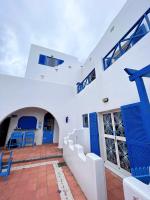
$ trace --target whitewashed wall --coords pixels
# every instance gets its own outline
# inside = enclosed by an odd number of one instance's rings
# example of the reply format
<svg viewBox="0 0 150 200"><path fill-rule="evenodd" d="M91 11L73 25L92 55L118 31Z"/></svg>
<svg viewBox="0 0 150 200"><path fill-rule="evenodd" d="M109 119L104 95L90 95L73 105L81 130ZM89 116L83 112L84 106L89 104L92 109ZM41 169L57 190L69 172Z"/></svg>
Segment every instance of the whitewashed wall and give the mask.
<svg viewBox="0 0 150 200"><path fill-rule="evenodd" d="M94 154L90 153L85 156L84 151L82 146L77 144L74 145L72 140L69 140L69 136L64 139L63 156L66 162L76 179L81 188L88 200L106 200L107 198L106 183L105 176L105 172L103 160L101 158Z"/></svg>
<svg viewBox="0 0 150 200"><path fill-rule="evenodd" d="M30 54L28 61L26 73L25 77L26 76L27 78L34 79L44 81L57 83L67 85L74 85L76 84L77 76L79 75L79 71L81 64L75 57L62 53L52 50L42 47L40 47L36 45L31 45ZM64 60L64 63L54 68L52 67L39 64L38 63L40 54L42 54L51 57L51 56ZM58 70L56 71L55 69L57 68ZM71 66L71 68L68 67ZM41 76L42 74L42 78Z"/></svg>
<svg viewBox="0 0 150 200"><path fill-rule="evenodd" d="M77 124L76 128L79 129L82 127L82 114L93 112L97 112L102 113L102 112L116 109L118 110L120 106L140 101L139 99L135 83L131 83L128 78L128 75L124 72L124 68L140 69L144 67L150 63L150 58L149 54L150 50L150 33L149 33L139 41L129 50L115 62L106 70L103 70L103 66L102 59L136 22L144 13L150 6L150 0L139 0L135 1L133 0L129 0L125 5L118 15L113 21L110 25L108 29L96 47L89 56L85 63L78 81L82 81L92 70L94 67L96 70L96 79L90 84L82 91L76 95L75 100L75 105L77 105L77 111L76 124ZM148 95L150 96L150 79L146 83ZM103 103L102 99L108 97L110 102L106 103ZM88 135L83 135L83 137L88 137L85 139L82 140L88 140L89 136L89 130L86 129ZM114 31L110 31L114 25ZM102 132L99 133L102 134Z"/></svg>
<svg viewBox="0 0 150 200"><path fill-rule="evenodd" d="M119 108L123 105L139 101L139 98L136 89L135 84L129 82L128 77L124 71L124 67L139 69L149 64L150 64L150 59L149 55L150 49L150 33L144 37L106 70L106 71L103 70L102 59L143 14L150 6L150 0L128 0L124 7L110 25L103 37L86 61L83 68L80 67L80 64L76 58L51 50L33 45L32 46L30 54L25 78L20 78L8 76L0 75L0 89L1 93L0 104L0 122L8 115L16 110L26 107L37 107L45 109L54 115L58 123L60 134L59 141L59 145L62 146L63 137L66 135L64 134L74 129L82 129L82 114L93 112L101 112ZM60 70L56 71L48 67L38 64L39 54L45 54L49 56L53 55L55 57L65 60L64 64L60 66ZM96 70L96 79L82 91L78 94L76 94L76 82L82 81L94 67ZM90 150L89 129L85 128L84 132L81 136L81 141L84 141L86 148ZM102 98L109 97L109 103L103 103ZM65 123L65 116L69 116L69 122ZM147 87L150 96L150 87L148 82ZM114 31L110 31L114 25ZM44 75L44 79L41 79L41 75ZM71 70L67 67L71 65Z"/></svg>
<svg viewBox="0 0 150 200"><path fill-rule="evenodd" d="M128 177L123 180L123 184L124 194L125 200L150 200L150 185L147 185L145 184L133 177Z"/></svg>
<svg viewBox="0 0 150 200"><path fill-rule="evenodd" d="M24 108L30 107L34 107L41 108L51 113L56 119L58 123L59 131L59 146L62 147L63 137L64 137L64 133L67 132L71 131L71 127L74 127L74 120L72 119L68 125L65 121L66 116L68 116L68 113L72 108L69 107L69 102L72 97L73 97L74 93L74 92L71 86L67 86L58 84L39 81L22 78L15 77L3 75L0 75L0 88L1 92L0 105L0 122L9 115L15 111Z"/></svg>

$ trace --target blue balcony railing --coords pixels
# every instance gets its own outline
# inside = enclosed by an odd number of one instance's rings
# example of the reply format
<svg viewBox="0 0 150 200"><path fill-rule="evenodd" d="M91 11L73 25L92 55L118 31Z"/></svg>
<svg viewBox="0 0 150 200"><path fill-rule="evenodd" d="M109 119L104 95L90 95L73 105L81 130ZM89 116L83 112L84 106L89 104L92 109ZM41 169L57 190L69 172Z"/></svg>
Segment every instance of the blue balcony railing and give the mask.
<svg viewBox="0 0 150 200"><path fill-rule="evenodd" d="M93 81L96 77L95 69L93 69L84 80L80 83L79 82L75 85L77 85L77 93L79 93L88 85Z"/></svg>
<svg viewBox="0 0 150 200"><path fill-rule="evenodd" d="M119 41L109 52L103 59L103 64L104 70L105 70L117 60L126 52L133 46L142 38L150 31L150 15L149 17L150 11L150 7L140 18L133 26Z"/></svg>

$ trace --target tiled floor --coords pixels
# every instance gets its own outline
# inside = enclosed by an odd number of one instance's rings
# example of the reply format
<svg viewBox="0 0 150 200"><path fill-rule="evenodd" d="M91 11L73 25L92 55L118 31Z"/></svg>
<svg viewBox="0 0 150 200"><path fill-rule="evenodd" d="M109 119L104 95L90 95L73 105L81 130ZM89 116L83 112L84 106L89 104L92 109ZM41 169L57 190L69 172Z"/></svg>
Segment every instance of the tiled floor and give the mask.
<svg viewBox="0 0 150 200"><path fill-rule="evenodd" d="M43 145L31 147L27 147L20 149L14 149L13 152L13 160L22 160L34 158L47 156L52 155L58 155L62 154L62 152L59 148L58 150L57 144L50 144L52 145L46 144L48 145Z"/></svg>
<svg viewBox="0 0 150 200"><path fill-rule="evenodd" d="M109 170L107 169L105 170L106 172L106 180L107 188L108 200L124 200L123 187L121 178L116 175Z"/></svg>
<svg viewBox="0 0 150 200"><path fill-rule="evenodd" d="M0 177L0 200L31 200L29 199L36 200L60 200L60 191L58 188L58 184L56 178L53 164L49 164L47 165L31 167L26 169L21 169L12 171L10 176L9 176L8 180L4 180ZM29 147L22 149L18 149L14 150L14 160L20 160L27 159L35 157L41 157L51 155L61 154L62 152L58 149L56 145L43 145L41 146L37 146L33 148ZM122 183L121 179L108 170L106 168L106 180L107 184L108 200L124 200L123 194ZM70 188L74 200L87 200L80 188L72 174L67 166L62 166L62 170L64 174ZM36 163L40 165L40 163L48 162L54 160L58 160L58 162L62 162L63 158L52 159L33 162L23 163L13 165L13 166L28 165Z"/></svg>

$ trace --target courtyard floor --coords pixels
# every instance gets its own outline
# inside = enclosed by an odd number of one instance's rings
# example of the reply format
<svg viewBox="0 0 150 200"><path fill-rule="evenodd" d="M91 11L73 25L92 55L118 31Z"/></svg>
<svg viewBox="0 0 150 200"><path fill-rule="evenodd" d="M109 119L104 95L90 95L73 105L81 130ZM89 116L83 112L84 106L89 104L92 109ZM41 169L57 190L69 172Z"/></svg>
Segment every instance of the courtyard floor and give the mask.
<svg viewBox="0 0 150 200"><path fill-rule="evenodd" d="M62 157L62 151L57 148L57 145L42 145L40 146L32 147L28 147L20 149L13 150L13 161L23 160L23 162L19 163L13 164L11 173L9 177L5 180L0 177L0 200L61 200L87 200L80 188L74 177L68 167L62 164L64 161ZM122 184L122 180L117 176L110 171L106 169L106 178L107 186L108 200L124 200L123 193ZM42 158L42 160L39 160L27 162L25 160L34 159L37 158ZM56 158L47 158L50 156L55 156L53 155L59 156Z"/></svg>

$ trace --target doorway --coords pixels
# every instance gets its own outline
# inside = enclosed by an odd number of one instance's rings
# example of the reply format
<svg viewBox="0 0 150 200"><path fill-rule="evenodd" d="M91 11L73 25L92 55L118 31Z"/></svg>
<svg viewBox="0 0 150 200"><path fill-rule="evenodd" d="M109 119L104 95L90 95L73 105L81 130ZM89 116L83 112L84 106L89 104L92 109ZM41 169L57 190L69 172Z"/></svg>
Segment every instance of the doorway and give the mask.
<svg viewBox="0 0 150 200"><path fill-rule="evenodd" d="M46 113L44 117L43 132L43 139L42 143L44 144L48 144L53 143L54 129L54 118L50 113Z"/></svg>
<svg viewBox="0 0 150 200"><path fill-rule="evenodd" d="M102 114L102 124L103 132L104 150L104 154L106 165L110 165L109 166L118 170L125 173L128 172L130 172L130 166L128 158L128 154L126 142L125 134L123 125L122 120L121 112L117 110L118 111L112 111L105 113Z"/></svg>
<svg viewBox="0 0 150 200"><path fill-rule="evenodd" d="M10 122L10 117L7 117L0 125L0 147L4 147L5 145L7 135Z"/></svg>

